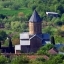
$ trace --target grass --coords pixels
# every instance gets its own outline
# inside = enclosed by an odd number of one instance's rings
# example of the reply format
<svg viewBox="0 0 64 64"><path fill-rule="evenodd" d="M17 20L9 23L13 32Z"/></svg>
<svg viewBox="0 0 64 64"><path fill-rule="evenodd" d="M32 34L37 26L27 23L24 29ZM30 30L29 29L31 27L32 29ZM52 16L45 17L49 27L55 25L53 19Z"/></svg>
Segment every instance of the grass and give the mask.
<svg viewBox="0 0 64 64"><path fill-rule="evenodd" d="M29 9L24 9L14 10L10 10L6 9L8 10L5 9L4 10L0 10L0 14L9 15L11 16L16 15L20 12L23 12L26 16L26 14L30 14L31 12L31 10Z"/></svg>

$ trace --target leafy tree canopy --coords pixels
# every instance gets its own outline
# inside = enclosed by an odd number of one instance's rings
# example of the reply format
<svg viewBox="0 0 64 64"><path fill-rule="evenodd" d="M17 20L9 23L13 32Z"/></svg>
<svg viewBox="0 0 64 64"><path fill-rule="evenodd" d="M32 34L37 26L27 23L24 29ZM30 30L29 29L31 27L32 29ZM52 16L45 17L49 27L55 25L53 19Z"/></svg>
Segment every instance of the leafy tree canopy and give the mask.
<svg viewBox="0 0 64 64"><path fill-rule="evenodd" d="M7 35L5 31L0 30L0 41L4 41L7 37Z"/></svg>

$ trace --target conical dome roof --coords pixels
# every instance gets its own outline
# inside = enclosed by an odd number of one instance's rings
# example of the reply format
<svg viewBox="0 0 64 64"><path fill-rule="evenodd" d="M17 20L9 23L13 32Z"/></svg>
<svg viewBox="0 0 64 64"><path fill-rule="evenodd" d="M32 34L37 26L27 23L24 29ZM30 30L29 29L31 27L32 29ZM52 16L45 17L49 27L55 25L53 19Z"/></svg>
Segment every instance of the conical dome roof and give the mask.
<svg viewBox="0 0 64 64"><path fill-rule="evenodd" d="M36 10L35 9L29 21L32 22L41 22L42 20L38 14Z"/></svg>

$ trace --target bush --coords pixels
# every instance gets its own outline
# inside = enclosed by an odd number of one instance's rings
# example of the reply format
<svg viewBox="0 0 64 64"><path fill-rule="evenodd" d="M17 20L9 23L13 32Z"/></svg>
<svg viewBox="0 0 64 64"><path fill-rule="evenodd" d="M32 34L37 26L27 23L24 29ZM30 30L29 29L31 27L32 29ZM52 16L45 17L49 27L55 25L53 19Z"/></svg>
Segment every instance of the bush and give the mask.
<svg viewBox="0 0 64 64"><path fill-rule="evenodd" d="M14 3L10 8L14 10L18 10L20 8L20 4Z"/></svg>
<svg viewBox="0 0 64 64"><path fill-rule="evenodd" d="M0 56L0 64L7 64L8 62L8 60L5 56L1 55Z"/></svg>
<svg viewBox="0 0 64 64"><path fill-rule="evenodd" d="M42 57L38 57L40 58L36 58L36 61L40 61L45 62L46 60Z"/></svg>
<svg viewBox="0 0 64 64"><path fill-rule="evenodd" d="M61 18L56 18L54 22L54 24L58 25L59 26L63 25L62 24L61 20L59 19Z"/></svg>
<svg viewBox="0 0 64 64"><path fill-rule="evenodd" d="M42 32L47 33L53 36L55 33L56 35L56 33L58 29L56 27L52 26L48 26L50 25L47 26L42 29Z"/></svg>
<svg viewBox="0 0 64 64"><path fill-rule="evenodd" d="M41 47L40 50L37 51L37 54L46 54L47 55L48 54L47 51L54 47L52 44L46 44L46 45Z"/></svg>
<svg viewBox="0 0 64 64"><path fill-rule="evenodd" d="M25 64L29 63L29 59L27 57L23 56L16 56L12 59L11 64Z"/></svg>
<svg viewBox="0 0 64 64"><path fill-rule="evenodd" d="M6 2L2 2L2 6L5 8L10 6L14 3L13 2L5 1Z"/></svg>

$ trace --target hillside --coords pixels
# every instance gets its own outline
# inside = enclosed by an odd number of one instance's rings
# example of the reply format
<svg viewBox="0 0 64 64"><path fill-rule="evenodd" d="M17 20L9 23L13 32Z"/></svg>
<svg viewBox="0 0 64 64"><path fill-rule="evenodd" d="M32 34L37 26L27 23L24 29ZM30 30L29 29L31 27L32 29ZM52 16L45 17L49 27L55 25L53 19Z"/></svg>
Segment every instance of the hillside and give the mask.
<svg viewBox="0 0 64 64"><path fill-rule="evenodd" d="M64 25L64 0L52 0L54 1L50 0L36 0L38 1L34 0L0 0L0 23L4 23L5 24L5 28L0 29L3 30L8 34L14 34L13 38L12 36L13 41L16 37L17 38L19 39L19 35L20 33L26 31L24 32L28 31L28 21L34 9L36 9L39 14L41 17L43 22L42 23L42 32L45 33L43 32L48 33L52 36L53 34L56 40L56 42L60 42L63 43L64 41L63 37L64 39L64 30L63 32L64 28L61 27ZM55 18L54 16L52 19L49 17L47 17L46 12L49 11L50 13L50 11L59 13L59 17ZM17 32L17 34L14 33ZM4 19L3 17L4 15Z"/></svg>
<svg viewBox="0 0 64 64"><path fill-rule="evenodd" d="M13 9L15 5L16 6L17 6L21 8L30 8L32 10L36 8L38 12L39 12L42 17L46 16L45 15L46 10L47 11L51 11L58 12L61 16L64 12L64 3L63 5L64 1L62 0L52 0L54 1L48 0L36 0L38 1L34 0L2 0L0 1L1 5L0 3L0 8L5 7L3 8L8 8Z"/></svg>

